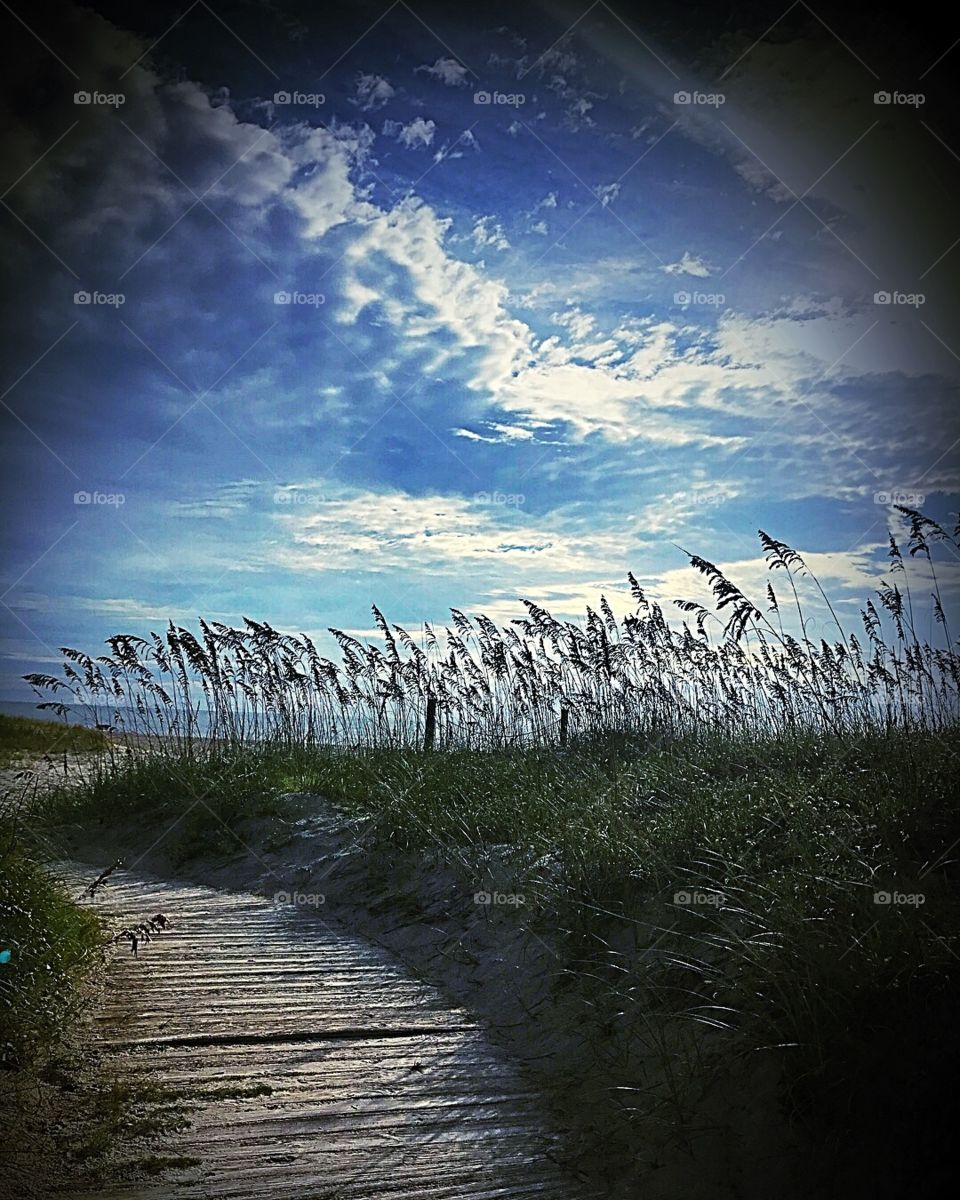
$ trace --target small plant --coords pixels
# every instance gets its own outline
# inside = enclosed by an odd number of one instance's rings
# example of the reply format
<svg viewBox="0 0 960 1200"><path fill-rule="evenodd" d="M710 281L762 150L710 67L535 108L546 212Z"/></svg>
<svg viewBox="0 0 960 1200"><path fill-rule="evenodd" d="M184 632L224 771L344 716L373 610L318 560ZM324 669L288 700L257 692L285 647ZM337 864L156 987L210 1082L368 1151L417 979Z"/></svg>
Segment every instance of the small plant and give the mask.
<svg viewBox="0 0 960 1200"><path fill-rule="evenodd" d="M113 940L115 944L121 941L129 941L134 957L138 955L139 947L142 943L147 943L157 934L169 928L170 924L164 914L157 914L152 917L144 920L133 926L127 927L117 933Z"/></svg>

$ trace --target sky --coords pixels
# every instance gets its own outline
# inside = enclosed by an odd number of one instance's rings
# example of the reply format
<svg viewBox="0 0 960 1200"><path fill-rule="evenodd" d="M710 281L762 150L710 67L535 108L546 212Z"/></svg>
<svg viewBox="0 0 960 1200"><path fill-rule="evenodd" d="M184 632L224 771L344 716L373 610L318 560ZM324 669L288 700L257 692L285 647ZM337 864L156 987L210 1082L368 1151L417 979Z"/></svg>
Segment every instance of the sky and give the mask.
<svg viewBox="0 0 960 1200"><path fill-rule="evenodd" d="M850 622L887 573L887 535L902 528L895 501L954 523L958 506L958 150L950 81L960 53L949 30L900 28L856 10L794 5L489 4L475 9L397 2L319 6L275 0L180 4L0 5L5 50L1 276L7 352L0 380L3 482L0 699L29 699L24 672L51 669L63 644L93 651L110 634L248 616L291 631L372 630L371 603L412 631L455 608L510 622L528 598L571 620L605 594L618 613L630 608L627 571L662 601L703 595L683 550L714 560L757 595L766 583L758 527L799 548ZM960 592L955 560L940 577L948 606Z"/></svg>

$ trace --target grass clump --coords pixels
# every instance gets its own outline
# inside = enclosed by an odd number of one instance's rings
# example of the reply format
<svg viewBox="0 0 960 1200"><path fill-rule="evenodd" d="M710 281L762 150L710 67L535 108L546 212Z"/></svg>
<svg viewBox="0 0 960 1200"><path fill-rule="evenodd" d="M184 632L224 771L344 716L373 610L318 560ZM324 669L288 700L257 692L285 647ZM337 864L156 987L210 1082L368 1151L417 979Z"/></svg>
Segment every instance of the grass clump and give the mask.
<svg viewBox="0 0 960 1200"><path fill-rule="evenodd" d="M95 961L103 940L98 918L75 902L41 862L51 853L37 832L40 805L36 782L24 777L6 786L0 799L0 950L6 961L0 963L0 1063L7 1068L30 1066L42 1050L63 1035L78 1009L80 985ZM103 752L110 743L100 731L30 719L0 716L0 756L35 756L61 752Z"/></svg>
<svg viewBox="0 0 960 1200"><path fill-rule="evenodd" d="M236 832L242 821L290 816L292 806L279 800L287 779L293 776L289 753L282 748L266 746L212 747L202 754L170 753L102 758L94 775L84 787L52 785L44 799L44 819L47 825L71 824L94 830L135 818L171 828L170 846L179 846L181 855L229 854L243 845Z"/></svg>
<svg viewBox="0 0 960 1200"><path fill-rule="evenodd" d="M81 983L93 965L103 942L98 918L75 903L59 883L18 844L7 849L0 858L0 950L9 951L9 960L0 965L0 1065L10 1069L29 1066L50 1043L61 1037L77 1014Z"/></svg>
<svg viewBox="0 0 960 1200"><path fill-rule="evenodd" d="M26 754L37 755L51 754L98 753L107 749L110 743L108 737L103 731L82 726L22 717L16 717L0 714L0 762L9 762Z"/></svg>
<svg viewBox="0 0 960 1200"><path fill-rule="evenodd" d="M51 1080L57 1079L90 997L90 985L102 960L104 936L98 919L78 903L38 860L36 843L26 835L21 804L0 804L0 1012L0 1127L4 1132L0 1142L0 1174L19 1180L25 1197L44 1194L42 1182L62 1175L61 1158L55 1140L63 1106L61 1094Z"/></svg>

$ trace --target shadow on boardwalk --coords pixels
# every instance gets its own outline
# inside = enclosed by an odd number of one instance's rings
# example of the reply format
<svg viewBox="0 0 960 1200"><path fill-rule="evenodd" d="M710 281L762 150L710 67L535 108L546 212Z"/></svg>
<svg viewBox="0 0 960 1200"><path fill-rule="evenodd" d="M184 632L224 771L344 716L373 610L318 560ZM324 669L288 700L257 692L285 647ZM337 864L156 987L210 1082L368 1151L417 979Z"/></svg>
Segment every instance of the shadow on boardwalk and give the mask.
<svg viewBox="0 0 960 1200"><path fill-rule="evenodd" d="M124 946L113 960L92 1036L105 1069L122 1078L200 1096L188 1128L165 1139L163 1155L186 1164L159 1177L59 1193L74 1200L158 1200L162 1197L340 1200L395 1196L423 1200L538 1197L542 1200L574 1200L592 1195L560 1169L558 1136L547 1129L534 1098L465 1010L452 1008L438 991L411 978L385 951L332 927L319 916L296 919L259 897L117 873L94 903L120 927L162 911L173 924L134 955ZM71 864L61 871L78 890L97 872Z"/></svg>

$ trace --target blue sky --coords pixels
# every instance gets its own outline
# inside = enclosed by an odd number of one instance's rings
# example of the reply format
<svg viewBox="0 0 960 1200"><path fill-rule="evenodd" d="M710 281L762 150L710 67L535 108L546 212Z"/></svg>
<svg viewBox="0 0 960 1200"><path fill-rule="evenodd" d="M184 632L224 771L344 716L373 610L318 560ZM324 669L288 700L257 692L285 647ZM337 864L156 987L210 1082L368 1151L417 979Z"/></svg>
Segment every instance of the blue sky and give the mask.
<svg viewBox="0 0 960 1200"><path fill-rule="evenodd" d="M0 697L27 698L20 676L56 660L60 644L92 648L113 632L248 615L291 630L371 629L370 603L404 626L443 621L450 605L509 621L525 596L569 618L604 594L623 612L628 569L662 599L702 594L677 545L729 567L748 589L763 589L758 526L799 547L848 615L885 574L887 536L900 522L886 497L898 492L943 521L958 509L956 227L949 202L958 164L937 98L947 88L951 59L917 53L894 77L868 34L853 46L804 5L770 37L760 37L779 9L719 35L604 5L507 7L472 15L405 5L343 8L323 24L303 5L196 5L178 22L160 6L134 28L123 11L64 8L48 26L2 14L16 51L4 201L5 326L12 347L3 379L4 561ZM959 581L947 565L945 598L955 604Z"/></svg>

